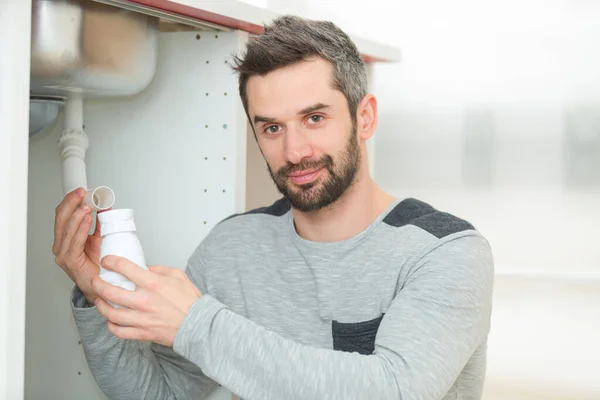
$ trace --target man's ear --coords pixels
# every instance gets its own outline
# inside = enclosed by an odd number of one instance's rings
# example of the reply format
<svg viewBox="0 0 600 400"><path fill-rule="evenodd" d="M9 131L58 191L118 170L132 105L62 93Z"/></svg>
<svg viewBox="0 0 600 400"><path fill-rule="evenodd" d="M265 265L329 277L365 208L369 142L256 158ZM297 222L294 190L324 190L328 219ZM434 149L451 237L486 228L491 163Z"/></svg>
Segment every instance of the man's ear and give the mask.
<svg viewBox="0 0 600 400"><path fill-rule="evenodd" d="M374 134L377 124L377 99L371 94L365 95L357 107L357 132L360 139L365 140L369 139Z"/></svg>

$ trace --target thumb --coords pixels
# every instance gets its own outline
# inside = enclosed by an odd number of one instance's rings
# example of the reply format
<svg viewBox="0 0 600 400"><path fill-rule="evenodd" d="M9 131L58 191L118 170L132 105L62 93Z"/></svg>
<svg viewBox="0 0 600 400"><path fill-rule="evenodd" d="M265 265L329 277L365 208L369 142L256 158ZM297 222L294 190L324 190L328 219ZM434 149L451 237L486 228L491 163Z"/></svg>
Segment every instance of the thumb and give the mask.
<svg viewBox="0 0 600 400"><path fill-rule="evenodd" d="M100 237L101 237L101 225L99 219L99 214L102 212L112 210L112 208L109 208L109 209L97 212L96 215L96 222L95 229L93 235L93 236Z"/></svg>

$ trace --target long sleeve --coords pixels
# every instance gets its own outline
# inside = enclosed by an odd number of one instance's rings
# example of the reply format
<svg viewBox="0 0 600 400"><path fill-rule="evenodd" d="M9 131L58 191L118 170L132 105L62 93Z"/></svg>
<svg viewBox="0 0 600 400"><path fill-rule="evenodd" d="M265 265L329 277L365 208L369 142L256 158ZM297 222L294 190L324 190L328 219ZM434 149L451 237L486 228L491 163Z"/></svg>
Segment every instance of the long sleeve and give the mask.
<svg viewBox="0 0 600 400"><path fill-rule="evenodd" d="M72 295L72 310L81 339L86 359L91 372L102 392L111 399L120 400L153 399L169 400L202 399L217 387L215 382L204 375L199 367L174 352L172 348L152 343L136 341L127 341L117 338L108 331L106 319L98 313L96 307L86 307L86 300L76 286Z"/></svg>
<svg viewBox="0 0 600 400"><path fill-rule="evenodd" d="M193 305L178 332L174 346L175 351L196 364L210 377L246 400L261 399L440 399L447 393L475 351L486 339L489 330L493 279L493 262L487 241L478 234L467 234L447 241L426 251L412 266L409 276L384 316L376 336L373 355L364 355L306 346L276 334L231 311L213 297L205 295Z"/></svg>

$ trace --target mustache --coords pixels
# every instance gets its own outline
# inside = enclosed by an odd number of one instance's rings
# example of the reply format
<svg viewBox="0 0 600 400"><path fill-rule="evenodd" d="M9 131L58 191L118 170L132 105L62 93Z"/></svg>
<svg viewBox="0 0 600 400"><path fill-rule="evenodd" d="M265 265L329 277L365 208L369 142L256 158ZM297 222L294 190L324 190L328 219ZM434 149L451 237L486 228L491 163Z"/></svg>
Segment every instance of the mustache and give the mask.
<svg viewBox="0 0 600 400"><path fill-rule="evenodd" d="M327 155L318 160L307 160L302 162L298 164L288 164L282 167L277 171L277 175L281 177L287 177L289 174L312 169L317 169L325 167L329 169L333 166L333 160L331 156Z"/></svg>

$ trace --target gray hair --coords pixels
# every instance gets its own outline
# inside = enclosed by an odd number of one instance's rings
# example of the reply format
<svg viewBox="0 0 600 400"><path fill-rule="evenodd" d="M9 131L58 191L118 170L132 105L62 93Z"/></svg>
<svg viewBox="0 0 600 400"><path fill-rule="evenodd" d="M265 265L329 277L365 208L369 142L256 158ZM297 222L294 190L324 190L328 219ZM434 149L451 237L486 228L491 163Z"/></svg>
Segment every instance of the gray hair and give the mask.
<svg viewBox="0 0 600 400"><path fill-rule="evenodd" d="M272 71L317 56L329 62L333 68L333 76L332 87L343 93L347 100L352 120L356 123L356 113L358 105L367 92L367 76L364 62L356 46L345 32L331 22L311 20L289 15L276 18L270 25L265 26L264 33L249 40L243 57L234 56L234 64L233 69L239 73L239 93L248 118L248 101L246 88L248 80L251 76L259 75L263 76Z"/></svg>

